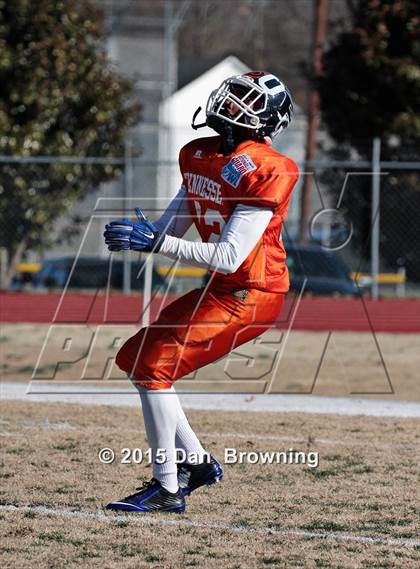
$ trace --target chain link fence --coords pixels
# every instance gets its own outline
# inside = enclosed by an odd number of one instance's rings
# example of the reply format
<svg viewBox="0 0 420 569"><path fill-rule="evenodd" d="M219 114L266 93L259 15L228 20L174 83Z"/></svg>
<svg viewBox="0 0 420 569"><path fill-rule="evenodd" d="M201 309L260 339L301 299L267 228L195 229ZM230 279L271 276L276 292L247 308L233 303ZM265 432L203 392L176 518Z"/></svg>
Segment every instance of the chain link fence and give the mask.
<svg viewBox="0 0 420 569"><path fill-rule="evenodd" d="M141 206L152 219L157 218L168 202L168 191L161 181L173 176L179 165L175 163L131 157L129 146L125 156L113 158L47 157L18 157L0 156L2 214L0 228L0 270L2 287L10 289L61 289L67 284L70 288L89 289L107 286L127 293L144 289L144 278L148 279L149 286L158 286L165 278L172 292L181 293L201 284L206 278L206 270L192 267L177 266L176 271L166 259L157 255L149 272L139 270L143 262L127 254L113 265L113 277L109 273L109 254L102 240L103 225L110 219L132 215L135 206ZM372 160L340 160L322 159L306 165L300 163L301 179L295 191L283 237L291 258L290 264L291 274L301 264L301 273L310 278L314 268L313 257L294 244L298 234L300 194L304 175L313 177L312 213L308 223L306 246L318 248L341 260L357 283L375 298L379 296L417 296L420 292L420 239L418 229L420 209L419 161L381 161L379 147L372 142ZM82 184L81 198L75 205L56 199L54 188L63 175L69 185ZM116 177L94 191L83 182L84 172L88 173L89 180L95 180L95 170L112 169ZM42 226L44 218L48 231L39 231L39 239L32 229L31 241L25 241L25 227L32 217ZM76 258L91 258L91 263L83 261L85 269L81 268L71 280L69 270ZM40 195L49 202L48 215L37 209L37 199L31 200L31 195ZM199 236L192 229L185 238L195 239ZM334 277L325 269L325 278Z"/></svg>

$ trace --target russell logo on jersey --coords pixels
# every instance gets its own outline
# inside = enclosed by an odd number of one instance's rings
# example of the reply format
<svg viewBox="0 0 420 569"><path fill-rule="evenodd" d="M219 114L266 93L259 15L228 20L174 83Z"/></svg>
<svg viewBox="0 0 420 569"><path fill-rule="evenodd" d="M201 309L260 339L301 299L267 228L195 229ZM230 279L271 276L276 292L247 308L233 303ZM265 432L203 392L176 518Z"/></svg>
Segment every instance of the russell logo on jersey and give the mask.
<svg viewBox="0 0 420 569"><path fill-rule="evenodd" d="M251 159L247 154L242 154L233 157L227 164L223 167L221 175L222 179L224 180L233 187L237 188L243 175L250 171L256 170L256 166Z"/></svg>

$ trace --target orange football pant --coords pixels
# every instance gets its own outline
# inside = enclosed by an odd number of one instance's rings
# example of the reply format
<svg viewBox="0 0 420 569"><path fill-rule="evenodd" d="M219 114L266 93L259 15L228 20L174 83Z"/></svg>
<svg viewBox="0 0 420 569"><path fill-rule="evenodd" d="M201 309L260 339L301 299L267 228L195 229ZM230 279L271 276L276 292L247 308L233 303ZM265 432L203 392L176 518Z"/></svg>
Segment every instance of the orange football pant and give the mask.
<svg viewBox="0 0 420 569"><path fill-rule="evenodd" d="M238 346L249 341L258 336L270 327L277 318L281 310L285 294L260 291L256 289L248 289L244 294L236 289L232 291L221 290L213 286L207 289L195 289L176 300L163 309L156 321L149 326L142 329L128 340L119 351L116 358L117 365L131 377L134 383L152 389L169 389L174 381L224 356Z"/></svg>

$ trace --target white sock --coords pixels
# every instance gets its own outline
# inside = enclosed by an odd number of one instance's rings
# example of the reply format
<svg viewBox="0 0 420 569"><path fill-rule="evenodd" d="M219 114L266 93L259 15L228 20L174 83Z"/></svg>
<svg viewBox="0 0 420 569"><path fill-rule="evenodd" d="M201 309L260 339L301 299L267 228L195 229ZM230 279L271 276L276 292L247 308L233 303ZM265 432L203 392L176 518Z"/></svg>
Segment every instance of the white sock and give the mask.
<svg viewBox="0 0 420 569"><path fill-rule="evenodd" d="M178 490L177 469L175 450L175 436L178 418L178 408L175 400L178 397L172 393L173 388L161 390L153 390L145 388L141 386L136 386L140 395L147 437L149 445L152 451L153 469L153 477L166 489L171 492L175 492ZM159 461L158 449L163 449L165 461L161 464Z"/></svg>
<svg viewBox="0 0 420 569"><path fill-rule="evenodd" d="M207 454L190 425L173 386L169 389L161 390L152 390L136 385L140 395L146 432L149 446L152 450L153 468L153 477L157 479L163 487L172 492L176 492L178 488L177 475L177 466L175 460L175 448L184 449L189 463L198 464L204 462ZM166 449L166 461L162 464L155 464L156 452L158 448Z"/></svg>
<svg viewBox="0 0 420 569"><path fill-rule="evenodd" d="M174 392L174 398L176 398L177 408L177 421L175 443L176 441L176 447L184 450L187 456L186 461L195 464L203 463L207 454L189 423L180 403L178 396L173 387L171 388Z"/></svg>

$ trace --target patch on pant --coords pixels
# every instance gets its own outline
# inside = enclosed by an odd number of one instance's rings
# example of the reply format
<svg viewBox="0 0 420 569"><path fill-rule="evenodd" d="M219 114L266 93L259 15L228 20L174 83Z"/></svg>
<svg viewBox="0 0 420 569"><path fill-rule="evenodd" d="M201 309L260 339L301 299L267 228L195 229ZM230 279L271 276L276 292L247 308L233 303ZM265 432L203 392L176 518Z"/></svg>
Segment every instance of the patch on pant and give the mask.
<svg viewBox="0 0 420 569"><path fill-rule="evenodd" d="M233 157L227 164L223 167L221 175L222 179L229 183L232 187L237 188L243 175L250 171L256 170L256 166L251 159L247 154L242 154Z"/></svg>
<svg viewBox="0 0 420 569"><path fill-rule="evenodd" d="M240 300L245 301L248 296L249 292L247 289L235 289L231 291L231 294L236 298Z"/></svg>

